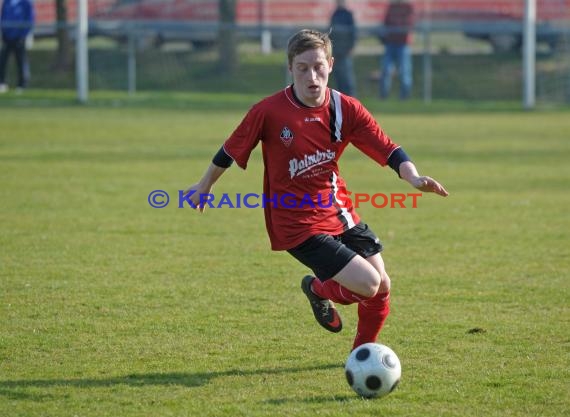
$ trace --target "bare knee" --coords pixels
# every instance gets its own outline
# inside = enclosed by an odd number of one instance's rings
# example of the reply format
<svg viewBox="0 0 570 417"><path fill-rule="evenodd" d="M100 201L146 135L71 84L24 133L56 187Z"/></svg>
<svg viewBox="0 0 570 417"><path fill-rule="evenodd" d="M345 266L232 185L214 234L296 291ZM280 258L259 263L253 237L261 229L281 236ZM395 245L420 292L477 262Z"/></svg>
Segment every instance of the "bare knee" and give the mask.
<svg viewBox="0 0 570 417"><path fill-rule="evenodd" d="M383 270L381 272L381 281L378 290L378 292L383 293L389 292L391 287L391 282L390 278L387 273Z"/></svg>
<svg viewBox="0 0 570 417"><path fill-rule="evenodd" d="M375 292L372 296L376 295L376 293L385 293L390 291L391 286L391 282L390 278L386 272L384 262L380 254L377 254L365 259L379 274L379 278L378 285Z"/></svg>
<svg viewBox="0 0 570 417"><path fill-rule="evenodd" d="M368 275L363 279L361 289L357 292L361 295L367 298L370 298L376 295L380 288L382 283L382 278L378 271L370 270Z"/></svg>
<svg viewBox="0 0 570 417"><path fill-rule="evenodd" d="M368 298L372 298L379 293L385 293L390 291L391 283L390 279L387 273L383 270L379 271L376 271L377 273L368 283L367 287L360 294Z"/></svg>
<svg viewBox="0 0 570 417"><path fill-rule="evenodd" d="M373 297L378 293L384 293L390 291L390 279L384 268L384 264L381 257L378 254L366 259L358 256L353 259L333 278L342 285L355 293L367 298Z"/></svg>
<svg viewBox="0 0 570 417"><path fill-rule="evenodd" d="M367 262L363 257L356 256L333 278L343 286L357 294L367 298L373 297L379 290L382 282L382 277L380 273L371 263Z"/></svg>

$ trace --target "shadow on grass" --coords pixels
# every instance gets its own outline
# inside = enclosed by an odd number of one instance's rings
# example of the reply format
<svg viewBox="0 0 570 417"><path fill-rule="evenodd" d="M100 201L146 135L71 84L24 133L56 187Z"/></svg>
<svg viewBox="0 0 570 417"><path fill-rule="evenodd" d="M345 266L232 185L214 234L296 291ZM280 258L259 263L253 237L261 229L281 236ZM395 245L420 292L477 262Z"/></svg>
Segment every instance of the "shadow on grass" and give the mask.
<svg viewBox="0 0 570 417"><path fill-rule="evenodd" d="M40 400L44 396L30 395L22 392L22 389L35 388L68 387L84 389L85 388L101 388L125 385L132 387L158 386L162 385L167 386L177 385L188 387L199 387L208 383L213 379L221 377L234 376L269 375L291 374L331 369L342 368L342 364L335 363L315 366L301 367L269 368L264 368L252 370L248 369L234 369L218 372L200 372L194 373L180 372L160 373L132 374L107 378L75 378L41 379L0 380L0 395L17 400L33 399Z"/></svg>
<svg viewBox="0 0 570 417"><path fill-rule="evenodd" d="M333 402L346 402L353 401L356 399L366 400L365 398L359 397L356 395L350 394L352 395L332 396L323 396L309 397L304 399L294 398L277 398L264 401L264 403L272 405L285 405L291 403L300 403L300 402L308 404L325 404Z"/></svg>

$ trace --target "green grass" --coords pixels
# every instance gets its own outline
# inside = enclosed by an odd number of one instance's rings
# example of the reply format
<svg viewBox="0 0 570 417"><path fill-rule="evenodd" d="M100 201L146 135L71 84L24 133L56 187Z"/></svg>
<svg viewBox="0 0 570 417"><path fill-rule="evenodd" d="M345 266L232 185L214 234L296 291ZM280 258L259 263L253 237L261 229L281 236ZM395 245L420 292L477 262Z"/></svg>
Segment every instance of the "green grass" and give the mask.
<svg viewBox="0 0 570 417"><path fill-rule="evenodd" d="M239 66L235 74L230 77L221 74L218 68L218 50L196 50L167 47L162 49L150 48L136 51L136 89L140 92L158 91L208 93L223 91L234 93L262 95L282 87L288 79L284 50L277 50L268 55L260 55L258 44L243 42L239 45ZM432 93L435 100L502 100L521 101L522 81L522 63L520 54L492 54L482 48L483 42L466 41L462 35L439 34L440 39L434 42L434 53L431 57L432 69ZM126 48L95 38L90 40L89 61L90 74L89 85L92 91L103 91L107 90L126 91L128 86L127 73L128 52ZM39 41L29 53L32 74L30 89L74 89L76 82L73 64L67 71L53 71L56 54L53 42ZM537 80L538 100L548 103L568 103L568 98L564 91L564 81L568 70L564 53L551 55L539 53L537 57ZM358 96L362 99L378 99L378 77L382 49L376 38L360 39L358 53L355 57L355 68ZM424 60L421 37L417 37L413 62L414 74L413 97L422 98L424 89ZM15 67L12 61L8 71L8 82L14 85L16 76ZM398 97L398 83L395 79L392 97Z"/></svg>
<svg viewBox="0 0 570 417"><path fill-rule="evenodd" d="M434 111L422 112L416 103L395 110L372 106L383 126L410 153L422 171L441 180L452 194L447 200L424 194L417 209L377 209L366 204L358 211L385 242L384 258L393 281L393 310L380 339L398 353L404 370L400 387L386 399L367 401L356 397L345 383L342 365L349 352L356 323L355 306L341 307L346 329L338 335L328 334L316 324L298 283L307 270L285 253L270 252L261 209L209 209L202 215L172 203L165 209L150 209L146 197L154 189L165 189L176 201L176 192L197 180L222 141L238 123L255 96L177 95L129 99L111 94L96 96L91 106L74 106L71 92L42 102L43 91L21 97L5 96L0 101L0 401L1 416L463 416L561 416L570 414L568 395L570 344L568 217L569 144L570 119L568 111L526 113L502 106L499 113L485 107L446 110L449 106L436 103ZM340 164L352 192L411 192L389 169L382 169L350 147ZM216 193L261 192L261 153L256 149L247 172L233 167L215 188Z"/></svg>
<svg viewBox="0 0 570 417"><path fill-rule="evenodd" d="M137 90L142 91L160 91L217 92L221 90L238 93L261 94L281 88L288 78L284 51L278 51L266 56L250 52L241 53L239 69L233 77L222 76L218 69L217 54L213 52L175 51L163 51L150 49L137 53ZM521 85L521 57L514 55L497 56L486 54L444 54L433 56L433 94L436 99L515 100L520 97ZM89 53L90 71L89 87L93 90L127 90L127 51L120 49L94 49ZM53 63L54 51L40 50L31 53L31 65L33 72L31 88L75 88L74 72L55 72L50 68ZM378 98L378 78L380 54L357 56L355 60L358 93L361 98L367 97ZM414 97L423 97L423 63L421 54L414 57ZM392 97L398 97L398 82L395 78ZM489 68L493 71L480 71L480 68Z"/></svg>

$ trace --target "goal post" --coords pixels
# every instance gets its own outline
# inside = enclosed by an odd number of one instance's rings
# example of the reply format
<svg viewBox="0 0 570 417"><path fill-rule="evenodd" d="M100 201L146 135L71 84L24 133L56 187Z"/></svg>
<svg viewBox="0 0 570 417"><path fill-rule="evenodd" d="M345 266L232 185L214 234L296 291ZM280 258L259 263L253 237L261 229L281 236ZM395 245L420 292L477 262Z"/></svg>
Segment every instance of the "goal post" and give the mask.
<svg viewBox="0 0 570 417"><path fill-rule="evenodd" d="M523 24L523 106L526 110L534 108L536 100L536 0L525 0L525 8Z"/></svg>
<svg viewBox="0 0 570 417"><path fill-rule="evenodd" d="M88 65L88 0L77 0L77 15L76 38L76 71L77 93L77 98L80 103L86 103L88 100L88 75L89 77Z"/></svg>

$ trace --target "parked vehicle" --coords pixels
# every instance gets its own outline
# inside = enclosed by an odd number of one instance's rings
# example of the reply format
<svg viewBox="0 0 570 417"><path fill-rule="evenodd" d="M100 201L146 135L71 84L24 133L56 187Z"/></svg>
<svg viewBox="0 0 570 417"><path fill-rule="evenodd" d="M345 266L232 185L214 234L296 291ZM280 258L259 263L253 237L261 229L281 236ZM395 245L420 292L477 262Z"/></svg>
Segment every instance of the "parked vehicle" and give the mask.
<svg viewBox="0 0 570 417"><path fill-rule="evenodd" d="M34 37L38 38L51 37L55 36L57 27L56 10L56 0L34 0L35 22L34 33ZM116 0L88 0L88 13L91 18L102 13L106 10L116 5ZM67 14L68 24L72 25L75 24L77 16L77 0L66 0Z"/></svg>
<svg viewBox="0 0 570 417"><path fill-rule="evenodd" d="M426 17L431 14L431 20L443 28L451 23L468 37L488 41L496 52L505 52L519 49L522 44L522 31L525 8L525 0L463 0L459 1L449 0L437 0L432 2L431 10L423 10ZM547 44L551 49L555 49L563 37L570 29L570 0L536 0L537 22L536 28L537 42Z"/></svg>
<svg viewBox="0 0 570 417"><path fill-rule="evenodd" d="M188 41L197 46L210 45L216 41L219 29L219 0L89 0L90 33L119 39L127 36L129 32L136 31L138 35L150 37L158 44L174 40ZM415 31L422 31L430 28L440 31L460 31L469 37L488 41L496 51L507 51L520 47L522 40L522 24L525 0L414 0L416 19ZM282 46L291 33L300 28L309 27L326 30L335 5L335 0L236 0L236 27L241 36L259 38L262 29L270 32L275 44ZM537 41L547 43L551 48L555 48L564 32L570 25L570 0L537 0ZM347 0L348 7L354 11L360 34L364 36L378 35L389 0ZM36 0L39 21L53 24L55 15L54 0ZM68 1L70 21L74 21L76 1Z"/></svg>

